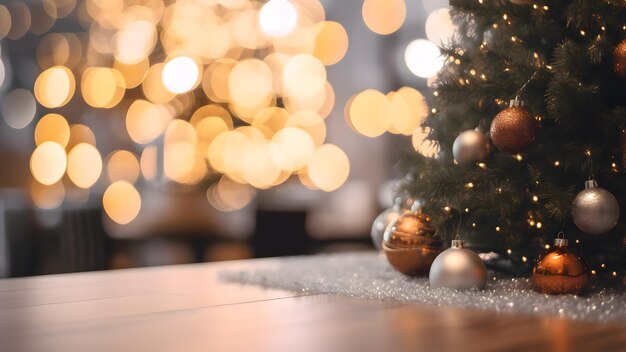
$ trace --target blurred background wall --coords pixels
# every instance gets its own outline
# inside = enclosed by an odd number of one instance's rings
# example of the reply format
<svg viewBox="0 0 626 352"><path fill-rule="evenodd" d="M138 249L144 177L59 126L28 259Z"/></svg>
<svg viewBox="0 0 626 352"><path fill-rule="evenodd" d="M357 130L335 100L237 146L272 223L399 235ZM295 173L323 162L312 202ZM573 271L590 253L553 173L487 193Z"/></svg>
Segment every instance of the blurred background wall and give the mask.
<svg viewBox="0 0 626 352"><path fill-rule="evenodd" d="M386 36L375 33L366 26L362 13L363 0L322 0L326 21L336 21L344 27L349 39L347 52L340 62L326 67L327 79L334 91L334 104L326 120L326 142L338 146L349 158L349 177L335 191L326 192L305 186L296 173L269 189L241 188L239 184L211 173L211 163L201 181L191 185L176 183L164 176L164 138L142 145L129 138L124 118L135 100L144 98L140 88L125 87L123 98L112 108L97 108L91 105L84 87L87 68L92 67L111 67L120 61L113 55L97 51L119 33L99 22L97 11L118 2L123 10L133 6L167 10L175 1L30 0L0 2L0 98L3 118L0 125L0 277L158 265L372 248L369 237L372 220L383 209L392 205L392 181L402 176L393 168L402 153L412 151L411 137L387 133L377 138L365 137L346 120L345 106L356 93L373 88L385 93L408 85L427 95L427 80L411 73L405 61L405 49L414 39L425 37L424 24L429 13L448 4L443 0L406 1L406 18L400 29ZM44 185L33 177L34 150L38 145L36 131L39 121L50 112L60 114L71 128L67 146L93 142L102 158L102 170L94 184L85 188L77 187L75 180L65 175L52 185ZM61 106L45 107L35 91L37 82L45 70L59 65L60 61L75 74L75 96ZM111 184L130 178L131 189L119 188L118 207L133 206L135 191L140 197L139 213L128 222L111 220L111 215L103 210L103 199ZM195 92L174 99L181 107L175 118L190 121L194 109L203 105ZM221 8L212 14L225 16L233 2L178 0ZM158 45L149 60L151 65L166 60L173 54L161 52ZM225 192L235 199L230 203L211 198L211 192ZM260 50L245 50L239 53L239 58L260 56ZM265 2L250 2L245 8L260 9ZM210 63L200 62L202 70ZM78 166L90 168L87 161ZM50 154L42 159L52 162ZM53 85L53 92L61 86Z"/></svg>

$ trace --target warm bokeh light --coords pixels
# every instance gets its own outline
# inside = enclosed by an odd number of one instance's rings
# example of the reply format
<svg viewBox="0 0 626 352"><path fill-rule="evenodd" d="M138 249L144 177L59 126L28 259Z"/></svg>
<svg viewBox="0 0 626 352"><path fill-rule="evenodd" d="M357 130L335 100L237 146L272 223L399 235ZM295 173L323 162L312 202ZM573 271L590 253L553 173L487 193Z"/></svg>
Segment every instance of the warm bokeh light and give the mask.
<svg viewBox="0 0 626 352"><path fill-rule="evenodd" d="M283 108L271 107L262 110L254 116L252 121L252 125L267 132L267 137L271 138L273 134L284 128L289 118L289 112Z"/></svg>
<svg viewBox="0 0 626 352"><path fill-rule="evenodd" d="M157 33L153 24L144 20L134 21L129 23L116 34L115 39L115 59L120 62L129 65L136 64L147 58L154 49L157 38Z"/></svg>
<svg viewBox="0 0 626 352"><path fill-rule="evenodd" d="M286 127L297 127L305 131L310 135L314 142L316 147L320 147L324 143L326 136L326 125L322 117L318 113L310 111L299 111L290 116L286 123Z"/></svg>
<svg viewBox="0 0 626 352"><path fill-rule="evenodd" d="M273 43L273 47L276 53L285 54L291 56L299 54L313 54L315 47L316 32L313 27L305 26L298 26L290 33L283 37L274 38Z"/></svg>
<svg viewBox="0 0 626 352"><path fill-rule="evenodd" d="M63 106L67 104L73 96L75 91L75 81L74 76L68 68L63 66L55 66L44 71L38 76L35 82L34 89L35 96L38 102L45 107L50 108L55 108Z"/></svg>
<svg viewBox="0 0 626 352"><path fill-rule="evenodd" d="M58 114L51 113L44 116L40 119L36 126L34 135L35 143L38 146L45 142L50 141L55 142L64 147L68 144L70 137L70 128L68 123L64 117Z"/></svg>
<svg viewBox="0 0 626 352"><path fill-rule="evenodd" d="M126 87L124 77L118 70L105 67L89 67L84 72L81 81L81 92L86 103L93 107L100 108L112 108L120 102L124 95Z"/></svg>
<svg viewBox="0 0 626 352"><path fill-rule="evenodd" d="M195 180L200 167L196 151L197 137L195 130L191 124L182 120L174 120L168 127L165 134L163 158L163 168L165 176L179 183L191 183L191 180Z"/></svg>
<svg viewBox="0 0 626 352"><path fill-rule="evenodd" d="M418 127L428 116L429 110L425 97L417 90L411 87L402 87L397 91L397 95L403 96L405 102L409 104L410 112L410 120L404 127L401 125L396 126L400 134L409 136L413 134L414 129Z"/></svg>
<svg viewBox="0 0 626 352"><path fill-rule="evenodd" d="M96 138L94 133L88 126L80 124L74 124L70 126L70 138L66 146L66 150L70 150L78 144L82 143L86 143L90 144L94 146L96 145Z"/></svg>
<svg viewBox="0 0 626 352"><path fill-rule="evenodd" d="M0 39L4 38L7 35L11 28L11 15L7 7L1 4L0 5Z"/></svg>
<svg viewBox="0 0 626 352"><path fill-rule="evenodd" d="M273 80L271 71L267 65L263 61L256 59L249 59L237 63L233 68L229 77L229 94L232 102L245 108L260 108L267 107L274 95L273 88Z"/></svg>
<svg viewBox="0 0 626 352"><path fill-rule="evenodd" d="M15 1L7 4L6 6L10 13L11 18L10 23L10 29L6 35L7 39L16 40L20 38L26 34L31 26L32 20L31 14L28 6L22 2Z"/></svg>
<svg viewBox="0 0 626 352"><path fill-rule="evenodd" d="M269 143L259 142L253 144L243 159L242 171L242 175L245 181L256 188L265 189L276 185L280 181L281 171L274 163L272 159Z"/></svg>
<svg viewBox="0 0 626 352"><path fill-rule="evenodd" d="M16 89L5 95L2 105L2 114L5 121L9 126L15 129L20 129L24 128L30 124L34 118L37 110L35 98L33 97L32 93L24 89Z"/></svg>
<svg viewBox="0 0 626 352"><path fill-rule="evenodd" d="M185 56L179 56L167 61L162 71L162 80L166 89L173 93L180 94L190 91L198 85L200 81L200 70L198 64L192 58Z"/></svg>
<svg viewBox="0 0 626 352"><path fill-rule="evenodd" d="M317 33L313 55L326 65L332 65L340 61L345 55L348 49L348 35L344 27L340 23L332 21L326 21L316 24L314 27L315 32Z"/></svg>
<svg viewBox="0 0 626 352"><path fill-rule="evenodd" d="M376 137L381 135L386 132L390 125L390 111L389 102L386 96L377 90L369 89L357 94L351 102L348 110L349 116L349 120L356 131L365 136L372 137Z"/></svg>
<svg viewBox="0 0 626 352"><path fill-rule="evenodd" d="M164 173L169 178L180 183L184 183L188 176L193 170L196 159L196 150L194 145L185 141L178 141L165 145L164 150Z"/></svg>
<svg viewBox="0 0 626 352"><path fill-rule="evenodd" d="M77 35L73 33L49 33L42 38L37 46L36 58L40 68L45 69L55 66L65 66L72 69L79 65L83 57L83 46Z"/></svg>
<svg viewBox="0 0 626 352"><path fill-rule="evenodd" d="M145 97L153 103L158 104L163 104L169 102L177 95L167 90L163 83L162 78L162 71L165 64L159 63L161 64L156 64L150 67L142 84L142 89Z"/></svg>
<svg viewBox="0 0 626 352"><path fill-rule="evenodd" d="M133 185L142 174L144 180L207 187L207 200L218 209L226 211L241 209L252 202L258 189L267 189L281 184L296 174L308 188L329 191L342 186L349 172L347 157L337 146L325 144L327 130L326 119L335 106L335 93L327 78L326 68L343 59L348 49L348 33L340 23L326 20L325 9L319 0L273 0L258 2L247 0L148 0L136 1L114 0L44 0L39 3L26 4L16 0L0 6L0 38L17 39L29 32L37 36L35 61L27 63L41 74L28 80L35 83L32 91L16 89L8 93L2 103L2 115L8 125L17 129L26 128L38 116L37 102L47 109L65 108L74 111L42 116L34 130L35 147L29 164L35 181L31 188L32 201L41 209L57 208L64 202L85 203L104 170L109 183L102 201L106 212L115 223L126 224L137 216L141 207L141 197ZM423 118L412 100L419 94L392 92L387 96L366 91L348 109L355 129L365 135L378 135L387 131L410 135ZM406 11L404 0L366 0L362 8L366 24L377 33L391 33L402 25ZM48 33L55 22L73 13L82 31ZM0 85L24 85L9 73L25 69L20 65L11 67L0 57ZM104 138L97 148L95 130ZM78 84L81 93L74 99Z"/></svg>
<svg viewBox="0 0 626 352"><path fill-rule="evenodd" d="M45 11L51 16L55 18L60 19L65 17L69 15L74 10L78 0L43 0L43 6Z"/></svg>
<svg viewBox="0 0 626 352"><path fill-rule="evenodd" d="M202 88L208 98L215 102L227 102L230 100L229 85L229 77L232 69L238 61L231 59L221 59L210 64L205 71L202 80Z"/></svg>
<svg viewBox="0 0 626 352"><path fill-rule="evenodd" d="M389 92L387 96L389 103L389 114L390 124L388 131L395 134L400 134L400 131L410 129L411 117L411 113L410 106L407 100L401 95L396 92ZM413 126L413 130L414 128L417 126Z"/></svg>
<svg viewBox="0 0 626 352"><path fill-rule="evenodd" d="M104 193L102 202L104 210L111 220L122 225L129 223L136 218L140 211L142 201L139 193L132 184L126 181L117 181L109 186Z"/></svg>
<svg viewBox="0 0 626 352"><path fill-rule="evenodd" d="M40 183L35 180L31 181L30 191L32 200L35 205L36 206L41 209L54 209L59 207L63 202L65 198L65 188L62 182L58 182L51 185L44 185Z"/></svg>
<svg viewBox="0 0 626 352"><path fill-rule="evenodd" d="M277 132L273 137L270 146L271 157L275 164L282 170L292 172L305 167L315 151L315 145L313 140L307 132L299 128L293 127L287 127Z"/></svg>
<svg viewBox="0 0 626 352"><path fill-rule="evenodd" d="M1 89L4 84L6 76L6 70L5 66L4 61L3 62L0 56L0 87Z"/></svg>
<svg viewBox="0 0 626 352"><path fill-rule="evenodd" d="M419 77L428 78L435 75L443 66L443 59L440 51L438 47L430 41L423 39L418 39L411 42L406 48L404 57L406 65L412 73Z"/></svg>
<svg viewBox="0 0 626 352"><path fill-rule="evenodd" d="M218 171L229 175L234 178L238 178L241 173L242 165L241 160L251 148L250 147L250 142L246 136L246 135L238 131L227 131L216 136L209 146L208 154L210 163L213 168Z"/></svg>
<svg viewBox="0 0 626 352"><path fill-rule="evenodd" d="M164 109L146 100L138 99L131 104L126 115L126 127L129 135L134 142L141 144L149 143L162 134L166 125L165 123L169 120L167 116L163 116L165 113Z"/></svg>
<svg viewBox="0 0 626 352"><path fill-rule="evenodd" d="M156 146L149 146L143 149L140 159L140 166L141 172L143 176L146 180L154 180L157 175L157 155L158 151Z"/></svg>
<svg viewBox="0 0 626 352"><path fill-rule="evenodd" d="M265 34L271 37L281 37L290 33L295 27L298 21L298 15L296 9L289 0L271 0L264 4L259 13L259 23L262 30Z"/></svg>
<svg viewBox="0 0 626 352"><path fill-rule="evenodd" d="M84 189L92 187L99 180L102 170L102 159L98 150L93 145L85 143L80 143L72 148L67 157L67 174L71 181L77 186Z"/></svg>
<svg viewBox="0 0 626 352"><path fill-rule="evenodd" d="M343 185L349 176L350 166L347 155L336 145L326 144L316 151L309 162L307 169L309 178L314 185L321 190L328 192L334 191Z"/></svg>
<svg viewBox="0 0 626 352"><path fill-rule="evenodd" d="M129 151L125 150L117 150L110 154L107 161L107 173L109 181L114 182L122 180L133 183L138 179L140 172L140 164L135 155Z"/></svg>
<svg viewBox="0 0 626 352"><path fill-rule="evenodd" d="M251 8L240 12L235 13L229 23L234 42L244 49L256 50L265 48L271 45L271 38L264 33L260 28L258 19L259 11Z"/></svg>
<svg viewBox="0 0 626 352"><path fill-rule="evenodd" d="M285 106L292 112L299 110L306 110L319 111L324 105L326 98L326 69L321 61L314 56L307 54L300 54L290 58L285 65L282 75L283 81L283 94Z"/></svg>
<svg viewBox="0 0 626 352"><path fill-rule="evenodd" d="M149 67L149 61L147 58L134 64L125 64L119 61L114 62L113 68L117 70L121 73L124 78L127 90L138 87L143 81L147 75L147 71Z"/></svg>
<svg viewBox="0 0 626 352"><path fill-rule="evenodd" d="M448 43L452 38L456 29L452 21L450 14L450 10L447 8L439 8L430 13L426 21L425 28L427 38L432 42L438 45Z"/></svg>
<svg viewBox="0 0 626 352"><path fill-rule="evenodd" d="M406 7L405 0L365 0L362 7L362 14L364 22L369 29L378 34L387 35L397 31L404 23L406 16Z"/></svg>
<svg viewBox="0 0 626 352"><path fill-rule="evenodd" d="M57 143L49 141L41 144L33 151L30 160L30 168L32 176L40 183L44 185L52 185L59 181L63 176L66 170L67 160L65 149Z"/></svg>

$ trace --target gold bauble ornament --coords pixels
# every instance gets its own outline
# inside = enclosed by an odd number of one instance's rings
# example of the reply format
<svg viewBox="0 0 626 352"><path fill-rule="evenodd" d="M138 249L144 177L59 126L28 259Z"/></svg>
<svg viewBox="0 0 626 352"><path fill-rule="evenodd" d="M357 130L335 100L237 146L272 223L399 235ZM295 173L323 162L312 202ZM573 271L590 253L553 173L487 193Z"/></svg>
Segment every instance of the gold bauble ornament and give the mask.
<svg viewBox="0 0 626 352"><path fill-rule="evenodd" d="M431 218L422 212L419 202L415 202L411 210L406 211L390 224L385 232L383 242L383 249L390 264L398 271L404 274L415 276L425 275L429 272L431 264L437 256L443 249L443 242L437 237L435 237L435 231L430 225Z"/></svg>
<svg viewBox="0 0 626 352"><path fill-rule="evenodd" d="M490 134L492 142L499 150L507 153L516 154L522 152L534 142L536 135L537 127L537 123L530 112L523 107L523 102L516 97L515 99L510 101L510 107L506 108L496 115L492 122L490 129Z"/></svg>
<svg viewBox="0 0 626 352"><path fill-rule="evenodd" d="M535 286L540 292L550 294L577 294L581 292L588 286L590 278L587 266L583 258L572 252L568 245L568 240L559 236L555 240L554 245L554 249L548 252L537 261L532 273L531 280Z"/></svg>
<svg viewBox="0 0 626 352"><path fill-rule="evenodd" d="M626 38L616 46L614 53L614 70L617 75L623 78L626 78Z"/></svg>

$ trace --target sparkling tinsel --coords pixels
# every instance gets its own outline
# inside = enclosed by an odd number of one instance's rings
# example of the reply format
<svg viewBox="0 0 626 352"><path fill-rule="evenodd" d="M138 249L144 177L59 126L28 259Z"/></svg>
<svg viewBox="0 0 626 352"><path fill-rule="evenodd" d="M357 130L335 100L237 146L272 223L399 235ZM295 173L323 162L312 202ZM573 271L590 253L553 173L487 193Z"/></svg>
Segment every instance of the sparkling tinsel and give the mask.
<svg viewBox="0 0 626 352"><path fill-rule="evenodd" d="M369 252L280 258L271 265L262 266L258 270L221 272L221 276L223 280L303 292L309 294L334 294L352 297L385 300L395 300L430 304L438 306L454 306L462 308L488 310L498 312L510 312L602 322L619 321L626 321L626 293L608 289L594 287L588 295L584 296L571 295L551 296L539 293L533 290L528 278L501 277L490 271L487 289L483 291L460 291L444 288L433 289L429 286L427 278L411 278L394 271L382 255Z"/></svg>

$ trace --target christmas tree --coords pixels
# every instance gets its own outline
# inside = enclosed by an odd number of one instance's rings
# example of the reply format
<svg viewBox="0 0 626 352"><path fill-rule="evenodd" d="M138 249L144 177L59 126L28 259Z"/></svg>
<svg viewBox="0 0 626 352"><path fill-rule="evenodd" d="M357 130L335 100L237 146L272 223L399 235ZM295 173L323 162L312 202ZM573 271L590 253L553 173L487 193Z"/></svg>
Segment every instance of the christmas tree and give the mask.
<svg viewBox="0 0 626 352"><path fill-rule="evenodd" d="M571 245L587 259L592 273L599 277L622 277L626 266L626 240L623 213L620 224L615 225L619 210L610 193L614 195L622 209L626 209L625 149L626 93L625 52L626 48L626 3L622 0L529 1L521 0L450 0L451 14L457 29L455 36L441 48L447 61L433 85L432 111L422 126L430 128L429 139L438 144L442 153L435 159L418 155L407 158L405 166L410 170L403 186L414 196L428 201L425 209L432 218L440 236L448 240L459 234L473 249L503 253L518 263L523 272L532 268L533 259L550 246L556 234L563 230ZM592 179L607 191L596 201L587 199L580 209L572 209L575 196L585 189L585 182Z"/></svg>

